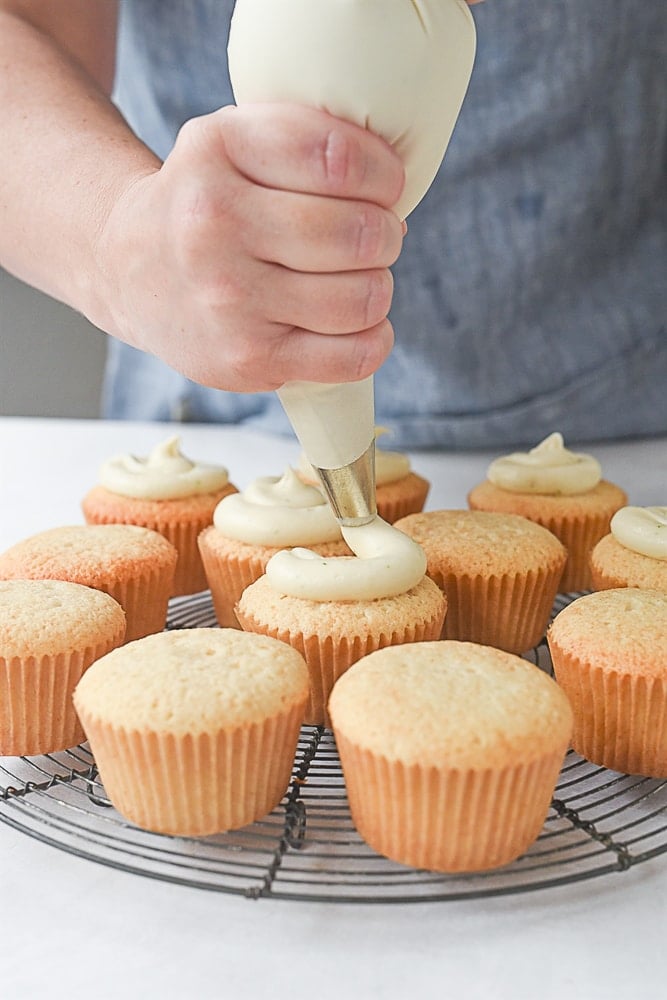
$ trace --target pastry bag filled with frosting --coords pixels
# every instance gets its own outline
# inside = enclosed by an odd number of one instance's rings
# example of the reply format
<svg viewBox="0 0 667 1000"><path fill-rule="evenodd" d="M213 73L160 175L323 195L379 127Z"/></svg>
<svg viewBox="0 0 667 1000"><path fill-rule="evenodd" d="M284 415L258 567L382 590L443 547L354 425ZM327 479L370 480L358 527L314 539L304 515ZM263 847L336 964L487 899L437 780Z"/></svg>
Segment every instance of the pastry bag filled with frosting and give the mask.
<svg viewBox="0 0 667 1000"><path fill-rule="evenodd" d="M405 164L406 186L394 210L402 220L415 208L430 186L444 156L470 79L475 49L475 24L464 0L237 0L231 24L228 54L231 81L237 103L274 101L307 104L370 129L390 142ZM318 469L338 517L357 523L374 513L374 440L373 377L360 382L337 385L303 382L286 383L278 394L310 463Z"/></svg>

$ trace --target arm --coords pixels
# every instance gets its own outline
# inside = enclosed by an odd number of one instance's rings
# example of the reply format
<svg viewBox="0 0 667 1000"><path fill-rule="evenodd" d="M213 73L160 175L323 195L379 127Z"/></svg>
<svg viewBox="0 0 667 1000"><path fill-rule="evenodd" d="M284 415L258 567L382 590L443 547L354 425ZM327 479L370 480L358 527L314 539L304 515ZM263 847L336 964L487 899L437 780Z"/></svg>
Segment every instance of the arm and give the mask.
<svg viewBox="0 0 667 1000"><path fill-rule="evenodd" d="M103 330L153 354L202 384L242 391L273 389L292 378L334 381L361 378L375 370L390 351L394 335L386 318L393 290L389 268L400 252L403 229L391 209L404 182L401 163L386 144L366 131L313 110L288 106L228 108L186 124L164 165L133 135L108 98L113 72L116 5L113 1L0 0L0 128L6 153L0 165L1 212L0 261L14 273L79 310Z"/></svg>

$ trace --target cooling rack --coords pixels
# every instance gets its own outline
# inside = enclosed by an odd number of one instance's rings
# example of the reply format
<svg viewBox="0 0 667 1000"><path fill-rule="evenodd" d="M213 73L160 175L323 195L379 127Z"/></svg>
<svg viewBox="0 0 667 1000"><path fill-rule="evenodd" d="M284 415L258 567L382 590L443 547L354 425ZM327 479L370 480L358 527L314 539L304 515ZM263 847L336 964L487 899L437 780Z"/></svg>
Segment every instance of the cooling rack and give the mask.
<svg viewBox="0 0 667 1000"><path fill-rule="evenodd" d="M350 816L343 777L332 732L324 728L302 727L290 786L280 805L262 820L240 830L205 838L183 838L144 832L123 819L109 803L87 743L60 753L28 758L0 758L0 820L34 838L83 858L139 875L183 885L258 899L308 900L326 902L403 903L458 900L524 892L619 873L667 851L667 781L620 774L592 764L570 751L566 757L543 830L528 852L512 864L487 874L443 875L405 867L376 854L357 834ZM215 617L208 592L171 601L168 629L215 625ZM542 669L551 670L545 641L525 655ZM553 610L554 615L577 595L559 595Z"/></svg>

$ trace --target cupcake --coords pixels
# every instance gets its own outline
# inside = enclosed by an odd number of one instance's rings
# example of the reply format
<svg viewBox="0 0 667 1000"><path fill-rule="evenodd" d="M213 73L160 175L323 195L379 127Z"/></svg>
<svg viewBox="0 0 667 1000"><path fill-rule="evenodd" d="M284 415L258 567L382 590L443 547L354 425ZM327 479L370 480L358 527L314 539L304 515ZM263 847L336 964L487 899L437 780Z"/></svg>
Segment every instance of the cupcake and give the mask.
<svg viewBox="0 0 667 1000"><path fill-rule="evenodd" d="M269 561L265 574L244 591L237 606L236 614L243 629L271 636L291 645L305 657L310 676L310 695L304 721L314 725L328 725L327 701L335 682L352 664L371 651L389 645L439 638L446 609L446 600L437 586L424 575L425 561L423 552L406 536L377 518L371 525L343 529L346 540L357 556L327 558L305 549L279 552Z"/></svg>
<svg viewBox="0 0 667 1000"><path fill-rule="evenodd" d="M440 510L411 515L396 522L395 527L409 535L423 547L427 558L427 573L446 595L448 604L442 637L494 646L515 653L521 653L536 645L542 638L548 622L567 555L563 546L554 535L545 528L517 515L464 510Z"/></svg>
<svg viewBox="0 0 667 1000"><path fill-rule="evenodd" d="M321 490L300 480L293 469L288 467L283 476L267 476L256 479L242 492L224 498L216 508L212 525L200 534L198 543L218 623L224 627L239 627L235 612L235 607L244 589L261 576L272 556L285 547L308 546L320 555L329 557L346 554L350 551L342 537L340 528Z"/></svg>
<svg viewBox="0 0 667 1000"><path fill-rule="evenodd" d="M526 851L543 827L572 730L572 713L565 695L547 674L514 654L472 643L445 641L384 648L357 662L335 685L328 705L344 775L352 818L360 835L380 854L411 867L446 872L470 872L496 868L514 860Z"/></svg>
<svg viewBox="0 0 667 1000"><path fill-rule="evenodd" d="M0 580L0 756L19 756L51 753L82 743L84 734L72 704L72 693L82 675L94 661L122 643L125 633L125 615L119 604L106 594L77 584L53 580Z"/></svg>
<svg viewBox="0 0 667 1000"><path fill-rule="evenodd" d="M229 482L227 470L223 467L192 462L181 453L179 436L174 436L157 446L146 459L130 455L119 455L106 462L100 469L99 483L88 492L81 503L87 524L106 524L119 523L139 525L161 533L178 551L178 560L171 596L185 595L205 590L207 585L197 543L198 534L212 522L215 507L224 496L236 492L236 487Z"/></svg>
<svg viewBox="0 0 667 1000"><path fill-rule="evenodd" d="M600 591L578 598L557 615L550 627L547 636L556 679L570 699L574 713L573 748L588 760L613 770L659 778L667 777L667 591L621 588Z"/></svg>
<svg viewBox="0 0 667 1000"><path fill-rule="evenodd" d="M227 629L201 628L165 632L130 643L99 659L84 676L75 690L74 703L88 739L106 791L114 807L134 824L152 831L182 836L204 836L244 826L264 816L279 803L288 786L308 690L308 674L302 658L294 649L271 639Z"/></svg>
<svg viewBox="0 0 667 1000"><path fill-rule="evenodd" d="M375 430L376 439L375 462L376 496L377 513L380 518L391 524L401 517L423 510L430 487L429 481L412 471L408 455L399 452L386 450L377 447L377 438L387 430L379 427ZM299 464L299 474L303 481L310 483L319 483L317 472L302 453Z"/></svg>
<svg viewBox="0 0 667 1000"><path fill-rule="evenodd" d="M0 555L0 579L46 579L63 580L84 585L107 593L121 605L126 614L126 642L164 629L177 558L177 551L162 535L140 526L120 525L84 525L53 528L22 540Z"/></svg>
<svg viewBox="0 0 667 1000"><path fill-rule="evenodd" d="M595 544L608 532L612 515L627 502L627 495L620 487L602 479L600 465L592 456L569 451L564 446L562 435L555 432L527 453L516 453L494 460L488 469L486 481L475 486L468 494L468 506L474 510L518 514L544 526L560 539L568 551L568 558L558 589L564 592L587 590L592 586L589 565L589 555Z"/></svg>
<svg viewBox="0 0 667 1000"><path fill-rule="evenodd" d="M603 537L592 550L590 561L592 585L594 590L612 589L622 587L635 587L667 591L667 507L640 507L626 506L616 512L611 520L610 533Z"/></svg>

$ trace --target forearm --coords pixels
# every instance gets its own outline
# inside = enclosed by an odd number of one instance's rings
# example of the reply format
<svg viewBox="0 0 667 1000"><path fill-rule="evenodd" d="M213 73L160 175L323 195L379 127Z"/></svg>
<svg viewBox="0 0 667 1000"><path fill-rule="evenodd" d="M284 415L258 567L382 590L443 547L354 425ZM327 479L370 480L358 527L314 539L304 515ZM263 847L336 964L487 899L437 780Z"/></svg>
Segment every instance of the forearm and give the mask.
<svg viewBox="0 0 667 1000"><path fill-rule="evenodd" d="M3 154L0 158L0 264L18 276L97 320L100 305L96 300L99 281L96 244L113 204L135 179L157 169L160 162L132 133L103 90L109 75L103 66L96 81L75 56L29 21L3 8L0 12L0 133L3 137Z"/></svg>

